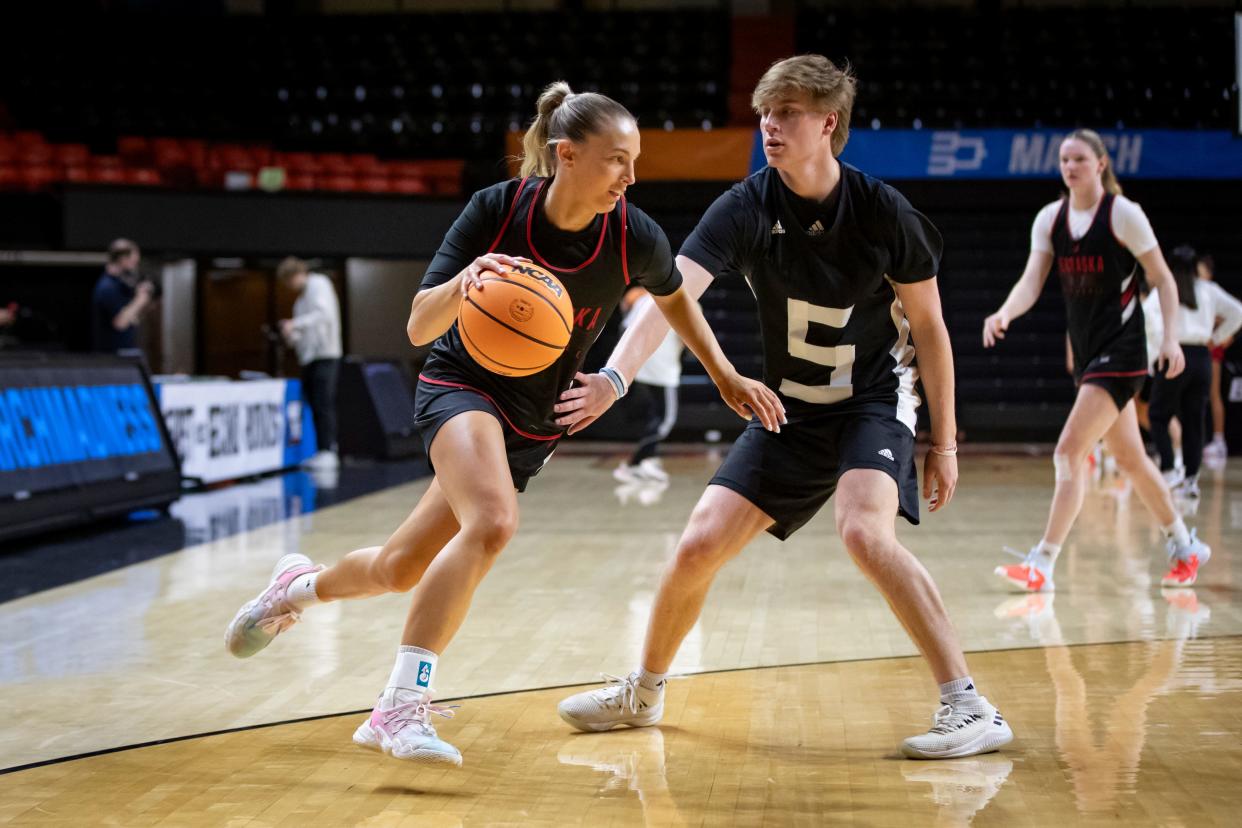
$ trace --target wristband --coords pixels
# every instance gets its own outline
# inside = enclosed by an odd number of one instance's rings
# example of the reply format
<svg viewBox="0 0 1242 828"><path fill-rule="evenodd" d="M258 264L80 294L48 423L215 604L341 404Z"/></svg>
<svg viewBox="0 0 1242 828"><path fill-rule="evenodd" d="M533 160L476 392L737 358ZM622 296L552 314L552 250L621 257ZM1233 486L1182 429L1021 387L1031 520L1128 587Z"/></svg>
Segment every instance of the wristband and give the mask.
<svg viewBox="0 0 1242 828"><path fill-rule="evenodd" d="M955 444L950 446L939 446L933 445L930 450L932 454L954 457L958 454L958 446Z"/></svg>
<svg viewBox="0 0 1242 828"><path fill-rule="evenodd" d="M603 376L612 384L615 393L618 399L623 398L628 391L628 384L618 369L611 366L605 366L598 372Z"/></svg>

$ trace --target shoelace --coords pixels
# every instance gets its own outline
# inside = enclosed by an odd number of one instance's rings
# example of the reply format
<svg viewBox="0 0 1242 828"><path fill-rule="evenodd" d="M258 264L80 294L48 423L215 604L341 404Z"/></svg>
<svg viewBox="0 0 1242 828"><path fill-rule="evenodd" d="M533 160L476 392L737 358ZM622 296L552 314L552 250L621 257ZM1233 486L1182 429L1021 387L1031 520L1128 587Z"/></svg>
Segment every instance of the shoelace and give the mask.
<svg viewBox="0 0 1242 828"><path fill-rule="evenodd" d="M1034 549L1027 552L1023 552L1008 546L1004 546L1003 551L1008 554L1022 560L1024 564L1029 566L1033 565L1033 560L1036 554Z"/></svg>
<svg viewBox="0 0 1242 828"><path fill-rule="evenodd" d="M1175 538L1170 537L1167 544L1168 557L1171 563L1178 562L1187 563L1187 560L1179 555L1179 547ZM1185 548L1189 549L1193 549L1197 542L1197 528L1189 530L1189 541Z"/></svg>
<svg viewBox="0 0 1242 828"><path fill-rule="evenodd" d="M627 710L631 713L638 713L637 682L628 677L621 677L601 672L601 676L609 683L600 691L605 699L616 698L623 709Z"/></svg>
<svg viewBox="0 0 1242 828"><path fill-rule="evenodd" d="M431 727L428 714L433 714L449 719L453 718L458 705L442 706L434 705L425 700L398 704L390 709L381 711L385 724L394 735L408 725L414 724L424 735L433 735L434 731Z"/></svg>
<svg viewBox="0 0 1242 828"><path fill-rule="evenodd" d="M941 735L946 735L964 726L969 723L961 720L973 713L961 711L946 703L942 705L934 715L933 720L933 726L929 732Z"/></svg>
<svg viewBox="0 0 1242 828"><path fill-rule="evenodd" d="M290 606L284 613L276 615L266 615L257 622L258 627L268 634L274 636L284 632L301 620L301 614Z"/></svg>

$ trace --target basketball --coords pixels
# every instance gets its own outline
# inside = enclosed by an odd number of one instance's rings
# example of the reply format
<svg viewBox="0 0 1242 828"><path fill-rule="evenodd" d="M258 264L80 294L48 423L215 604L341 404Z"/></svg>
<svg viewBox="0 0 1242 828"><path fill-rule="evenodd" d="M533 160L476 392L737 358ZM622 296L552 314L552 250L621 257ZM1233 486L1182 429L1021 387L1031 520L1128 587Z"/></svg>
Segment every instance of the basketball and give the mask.
<svg viewBox="0 0 1242 828"><path fill-rule="evenodd" d="M571 337L573 309L568 293L558 279L547 270L531 263L524 263L516 267L504 267L504 275L490 273L483 278L484 289L471 288L462 300L458 323L463 342L472 358L486 369L500 375L517 377L534 374L552 365L563 352Z"/></svg>

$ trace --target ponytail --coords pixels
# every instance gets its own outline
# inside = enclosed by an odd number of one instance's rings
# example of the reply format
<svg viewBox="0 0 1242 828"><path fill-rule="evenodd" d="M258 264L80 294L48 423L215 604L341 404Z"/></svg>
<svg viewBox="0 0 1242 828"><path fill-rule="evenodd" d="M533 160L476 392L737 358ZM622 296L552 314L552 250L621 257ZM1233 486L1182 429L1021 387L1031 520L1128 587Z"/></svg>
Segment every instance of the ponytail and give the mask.
<svg viewBox="0 0 1242 828"><path fill-rule="evenodd" d="M1073 131L1066 136L1064 140L1079 140L1088 145L1094 154L1105 161L1105 166L1101 176L1103 186L1106 192L1116 195L1122 195L1122 188L1116 175L1111 157L1100 135L1095 130L1081 128Z"/></svg>
<svg viewBox="0 0 1242 828"><path fill-rule="evenodd" d="M520 172L521 177L533 176L550 177L556 172L556 143L566 139L579 142L602 129L607 121L623 119L634 123L634 117L624 106L607 96L596 93L574 93L565 81L557 81L547 86L539 96L536 107L537 113L522 140L523 154Z"/></svg>
<svg viewBox="0 0 1242 828"><path fill-rule="evenodd" d="M536 117L527 130L522 140L523 154L520 176L525 177L533 175L544 177L551 176L554 170L554 147L551 143L550 132L550 122L554 113L573 92L568 84L562 81L557 81L546 87L538 98Z"/></svg>

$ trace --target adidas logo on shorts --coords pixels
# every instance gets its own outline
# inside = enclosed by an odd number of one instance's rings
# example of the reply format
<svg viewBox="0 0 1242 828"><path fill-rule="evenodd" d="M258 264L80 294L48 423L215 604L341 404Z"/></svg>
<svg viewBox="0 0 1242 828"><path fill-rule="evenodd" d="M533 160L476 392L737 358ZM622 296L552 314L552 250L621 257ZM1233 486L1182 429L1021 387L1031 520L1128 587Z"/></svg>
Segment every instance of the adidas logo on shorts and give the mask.
<svg viewBox="0 0 1242 828"><path fill-rule="evenodd" d="M891 461L895 461L894 455L887 447L878 451L879 455Z"/></svg>
<svg viewBox="0 0 1242 828"><path fill-rule="evenodd" d="M771 229L771 235L782 235L786 233L786 232L781 223L778 219Z"/></svg>
<svg viewBox="0 0 1242 828"><path fill-rule="evenodd" d="M817 219L807 231L807 234L811 236L817 236L821 235L825 232L825 228L821 221Z"/></svg>

